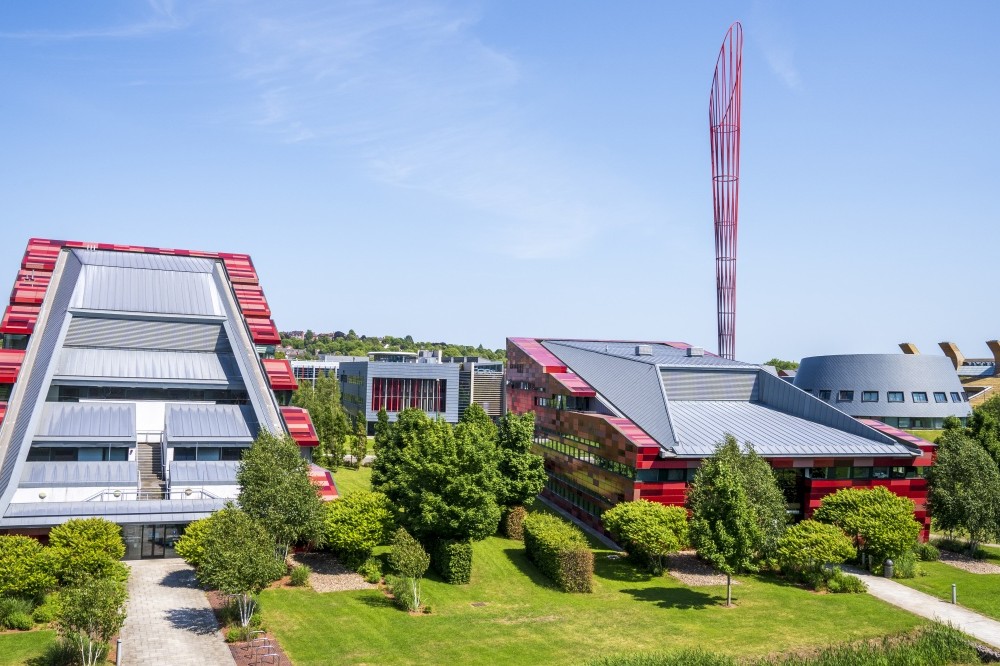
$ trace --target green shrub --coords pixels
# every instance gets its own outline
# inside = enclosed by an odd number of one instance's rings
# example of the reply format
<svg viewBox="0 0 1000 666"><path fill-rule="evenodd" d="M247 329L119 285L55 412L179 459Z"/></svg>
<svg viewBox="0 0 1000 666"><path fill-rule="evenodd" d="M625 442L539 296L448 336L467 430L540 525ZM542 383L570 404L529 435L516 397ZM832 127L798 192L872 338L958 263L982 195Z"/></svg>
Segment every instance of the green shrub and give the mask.
<svg viewBox="0 0 1000 666"><path fill-rule="evenodd" d="M35 596L55 587L57 582L53 574L43 551L43 547L37 540L30 537L18 535L0 536L0 596Z"/></svg>
<svg viewBox="0 0 1000 666"><path fill-rule="evenodd" d="M32 629L34 625L34 621L31 614L23 612L15 612L8 617L6 623L8 628L22 631L26 631Z"/></svg>
<svg viewBox="0 0 1000 666"><path fill-rule="evenodd" d="M913 551L902 554L898 559L894 561L894 566L893 577L906 579L915 577L921 575L922 571L917 562L917 556Z"/></svg>
<svg viewBox="0 0 1000 666"><path fill-rule="evenodd" d="M293 567L290 573L290 582L292 586L302 587L308 585L311 569L305 565L299 565L294 567Z"/></svg>
<svg viewBox="0 0 1000 666"><path fill-rule="evenodd" d="M0 628L12 629L17 627L13 626L12 621L12 617L20 615L26 615L30 618L34 608L33 603L29 599L18 597L0 597Z"/></svg>
<svg viewBox="0 0 1000 666"><path fill-rule="evenodd" d="M36 624L48 624L54 620L58 611L57 605L42 604L32 611L32 618Z"/></svg>
<svg viewBox="0 0 1000 666"><path fill-rule="evenodd" d="M940 550L930 543L919 543L914 551L917 557L922 561L936 561L940 559Z"/></svg>
<svg viewBox="0 0 1000 666"><path fill-rule="evenodd" d="M575 526L552 515L536 513L528 516L524 522L524 542L527 556L543 574L555 582L560 589L569 592L592 592L592 585L594 560L593 554L582 532Z"/></svg>
<svg viewBox="0 0 1000 666"><path fill-rule="evenodd" d="M348 568L358 568L371 554L373 549L387 540L394 525L392 507L387 497L381 492L355 491L347 494L344 498L328 504L325 519L326 544Z"/></svg>
<svg viewBox="0 0 1000 666"><path fill-rule="evenodd" d="M175 545L175 552L190 565L195 568L199 566L204 555L203 539L210 526L211 517L194 521L187 525L182 535Z"/></svg>
<svg viewBox="0 0 1000 666"><path fill-rule="evenodd" d="M508 538L523 541L523 521L527 515L527 511L524 506L515 506L507 509L505 513L501 524L503 534Z"/></svg>
<svg viewBox="0 0 1000 666"><path fill-rule="evenodd" d="M839 564L855 556L855 550L849 538L836 526L809 520L805 520L788 528L779 540L776 552L776 559L781 569L788 575L808 578L810 584L817 581L816 575L806 576L806 572L820 572L821 577L825 565ZM812 584L815 590L821 587Z"/></svg>
<svg viewBox="0 0 1000 666"><path fill-rule="evenodd" d="M380 559L374 557L370 557L358 568L358 572L369 584L376 584L380 582L382 578L382 564Z"/></svg>
<svg viewBox="0 0 1000 666"><path fill-rule="evenodd" d="M63 585L72 585L98 578L105 578L121 582L127 580L130 569L119 560L124 556L125 548L120 526L100 518L72 519L53 528L49 535L49 547L45 549L45 557L50 566L50 570Z"/></svg>
<svg viewBox="0 0 1000 666"><path fill-rule="evenodd" d="M813 517L817 521L836 525L854 540L856 546L863 549L873 563L872 570L879 574L885 559L897 560L903 555L913 550L922 526L913 517L915 506L912 500L895 494L881 485L871 489L859 488L845 488L823 498Z"/></svg>
<svg viewBox="0 0 1000 666"><path fill-rule="evenodd" d="M656 574L662 573L663 568L663 557L678 550L688 542L688 522L686 509L679 506L669 506L641 499L639 500L620 503L603 514L602 523L628 551L629 556Z"/></svg>
<svg viewBox="0 0 1000 666"><path fill-rule="evenodd" d="M393 537L392 548L388 556L390 567L398 576L390 585L394 595L398 598L402 595L406 598L400 600L406 609L416 612L421 606L421 579L430 565L431 558L420 543L415 539L403 528L399 528Z"/></svg>
<svg viewBox="0 0 1000 666"><path fill-rule="evenodd" d="M431 552L431 565L438 574L447 582L451 584L466 584L471 580L473 551L471 542L467 541L440 540L435 543Z"/></svg>
<svg viewBox="0 0 1000 666"><path fill-rule="evenodd" d="M78 646L66 638L60 637L48 645L44 653L38 658L37 662L29 662L40 666L65 666L78 663L80 655Z"/></svg>
<svg viewBox="0 0 1000 666"><path fill-rule="evenodd" d="M413 592L414 579L406 578L401 576L389 575L386 579L387 585L394 598L395 602L401 609L414 612L423 608L422 599L420 599L418 593L416 601ZM414 605L417 603L421 605Z"/></svg>

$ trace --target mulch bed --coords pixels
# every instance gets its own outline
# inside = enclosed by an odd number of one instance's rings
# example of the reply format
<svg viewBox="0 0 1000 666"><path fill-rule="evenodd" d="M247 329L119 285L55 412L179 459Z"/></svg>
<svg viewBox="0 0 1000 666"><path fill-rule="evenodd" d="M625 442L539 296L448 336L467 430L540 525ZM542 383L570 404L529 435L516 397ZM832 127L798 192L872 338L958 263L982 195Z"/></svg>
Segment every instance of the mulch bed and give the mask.
<svg viewBox="0 0 1000 666"><path fill-rule="evenodd" d="M227 643L233 657L238 666L252 666L258 664L274 664L278 666L292 666L291 660L286 656L276 638L268 632L261 637L269 639L271 647L268 651L277 653L276 657L261 658L258 660L253 645L249 642ZM220 612L226 603L225 595L217 591L207 591L206 596L221 625ZM222 632L225 633L225 627Z"/></svg>
<svg viewBox="0 0 1000 666"><path fill-rule="evenodd" d="M666 557L667 562L666 567L669 574L689 587L711 586L726 585L726 576L715 571L712 567L698 559L695 551L682 551L671 554ZM738 585L738 581L734 579L731 584Z"/></svg>
<svg viewBox="0 0 1000 666"><path fill-rule="evenodd" d="M940 553L940 561L949 565L973 574L996 574L1000 573L1000 566L983 560L978 560L964 554L941 550Z"/></svg>
<svg viewBox="0 0 1000 666"><path fill-rule="evenodd" d="M376 589L376 585L370 584L359 574L345 567L333 556L325 552L293 553L289 559L295 564L307 565L311 570L309 578L309 584L311 588L320 593L356 590Z"/></svg>

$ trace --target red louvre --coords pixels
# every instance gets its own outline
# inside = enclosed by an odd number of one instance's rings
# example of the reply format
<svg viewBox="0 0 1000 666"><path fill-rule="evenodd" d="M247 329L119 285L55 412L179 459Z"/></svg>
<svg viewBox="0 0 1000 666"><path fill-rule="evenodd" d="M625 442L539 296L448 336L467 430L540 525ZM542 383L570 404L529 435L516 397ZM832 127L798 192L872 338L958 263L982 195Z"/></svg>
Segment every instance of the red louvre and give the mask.
<svg viewBox="0 0 1000 666"><path fill-rule="evenodd" d="M20 370L26 353L22 350L6 349L0 349L0 384L12 384L16 382Z"/></svg>
<svg viewBox="0 0 1000 666"><path fill-rule="evenodd" d="M263 359L263 364L272 390L298 390L298 384L291 367L290 362L284 359Z"/></svg>
<svg viewBox="0 0 1000 666"><path fill-rule="evenodd" d="M38 315L40 310L39 306L19 305L9 305L6 310L0 328L0 333L26 335L31 334L37 321Z"/></svg>
<svg viewBox="0 0 1000 666"><path fill-rule="evenodd" d="M308 412L304 409L298 407L284 406L280 409L289 433L299 446L315 447L319 445L319 439Z"/></svg>

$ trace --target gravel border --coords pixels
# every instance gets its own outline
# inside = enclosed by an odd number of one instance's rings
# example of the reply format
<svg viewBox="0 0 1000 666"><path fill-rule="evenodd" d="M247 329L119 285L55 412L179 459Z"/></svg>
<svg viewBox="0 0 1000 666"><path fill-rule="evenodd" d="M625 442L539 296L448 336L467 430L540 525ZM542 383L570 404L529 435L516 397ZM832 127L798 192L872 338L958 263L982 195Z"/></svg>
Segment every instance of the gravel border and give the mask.
<svg viewBox="0 0 1000 666"><path fill-rule="evenodd" d="M289 557L294 564L302 564L310 567L309 585L314 590L321 593L358 590L376 589L377 586L369 583L359 574L346 568L334 556L321 552L312 553L295 553Z"/></svg>
<svg viewBox="0 0 1000 666"><path fill-rule="evenodd" d="M983 560L978 560L964 554L941 550L940 553L940 561L946 564L973 574L1000 574L1000 566Z"/></svg>
<svg viewBox="0 0 1000 666"><path fill-rule="evenodd" d="M698 559L695 551L682 551L666 556L666 562L667 572L672 576L689 587L717 586L726 584L726 575L718 573L710 566ZM734 579L731 584L738 585L738 581Z"/></svg>

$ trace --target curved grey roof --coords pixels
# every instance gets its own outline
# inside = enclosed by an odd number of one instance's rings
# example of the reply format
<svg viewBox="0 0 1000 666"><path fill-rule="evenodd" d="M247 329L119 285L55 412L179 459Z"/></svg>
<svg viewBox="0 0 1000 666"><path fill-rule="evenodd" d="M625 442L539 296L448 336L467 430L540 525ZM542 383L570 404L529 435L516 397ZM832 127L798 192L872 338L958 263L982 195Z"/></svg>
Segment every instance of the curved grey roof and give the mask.
<svg viewBox="0 0 1000 666"><path fill-rule="evenodd" d="M795 386L819 396L819 390L831 390L830 403L842 411L857 417L873 417L943 418L949 416L965 417L971 414L971 408L964 398L963 387L948 357L905 354L855 354L808 357L802 360L794 381ZM903 402L888 402L888 392L903 392ZM877 401L862 402L862 392L877 392ZM854 391L851 401L838 401L839 391ZM926 394L927 402L914 402L913 392ZM936 402L934 393L944 393L948 402ZM963 399L959 403L953 400L953 392Z"/></svg>
<svg viewBox="0 0 1000 666"><path fill-rule="evenodd" d="M136 416L134 403L87 402L83 403L44 403L39 425L34 438L37 441L65 441L136 442Z"/></svg>

